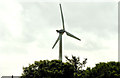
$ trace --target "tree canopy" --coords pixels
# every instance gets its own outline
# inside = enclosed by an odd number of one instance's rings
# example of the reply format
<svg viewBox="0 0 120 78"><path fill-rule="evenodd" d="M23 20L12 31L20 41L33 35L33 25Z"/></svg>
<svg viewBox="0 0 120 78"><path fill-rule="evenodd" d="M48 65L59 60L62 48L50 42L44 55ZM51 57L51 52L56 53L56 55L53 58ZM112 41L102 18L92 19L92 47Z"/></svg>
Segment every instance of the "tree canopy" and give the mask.
<svg viewBox="0 0 120 78"><path fill-rule="evenodd" d="M56 60L48 61L50 60L42 60L44 61L41 60L39 61L35 61L34 64L30 64L29 67L23 67L23 72L21 78L73 78L74 69L73 65L72 65L67 62L68 63L63 63L62 61Z"/></svg>
<svg viewBox="0 0 120 78"><path fill-rule="evenodd" d="M120 78L120 62L115 62L113 61L105 63L106 62L101 62L97 64L96 65L96 66L92 68L88 67L86 68L88 69L84 70L79 69L80 66L86 64L86 59L82 62L80 62L79 58L74 56L72 56L72 59L70 59L67 57L65 58L69 61L67 62L65 62L65 63L59 60L54 60L48 61L50 60L45 60L35 61L34 64L29 64L29 66L27 67L23 67L23 72L21 78Z"/></svg>
<svg viewBox="0 0 120 78"><path fill-rule="evenodd" d="M116 62L112 61L110 62L106 62L108 63L102 62L101 62L97 64L96 65L96 66L91 69L89 68L87 68L85 72L85 76L83 77L92 78L90 77L95 78L120 78L120 62Z"/></svg>

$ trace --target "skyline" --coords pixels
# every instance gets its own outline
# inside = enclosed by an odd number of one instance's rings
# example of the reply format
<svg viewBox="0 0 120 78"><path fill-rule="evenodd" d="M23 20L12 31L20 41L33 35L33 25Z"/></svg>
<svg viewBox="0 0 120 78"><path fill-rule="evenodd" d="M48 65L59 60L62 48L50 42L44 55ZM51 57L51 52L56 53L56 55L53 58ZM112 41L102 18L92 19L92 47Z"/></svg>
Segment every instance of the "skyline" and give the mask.
<svg viewBox="0 0 120 78"><path fill-rule="evenodd" d="M0 11L0 64L0 68L1 76L14 75L20 75L22 72L22 68L23 66L27 66L35 61L44 60L49 59L47 60L58 59L59 55L58 48L58 44L56 44L56 46L53 50L52 47L57 37L58 37L58 33L56 33L56 30L62 28L61 15L60 17L59 3L45 2L22 2L12 1L14 2L9 1L9 4L5 2L9 0L4 0L6 1L1 1L0 6L1 6ZM71 55L79 56L81 59L88 58L87 64L85 65L93 67L96 63L101 62L114 61L118 61L118 21L117 2L78 2L71 3L67 2L69 3L61 3L65 20L65 28L70 32L82 40L80 42L72 38L66 37L68 36L63 35L63 57L66 55L71 58ZM62 59L65 61L65 58Z"/></svg>

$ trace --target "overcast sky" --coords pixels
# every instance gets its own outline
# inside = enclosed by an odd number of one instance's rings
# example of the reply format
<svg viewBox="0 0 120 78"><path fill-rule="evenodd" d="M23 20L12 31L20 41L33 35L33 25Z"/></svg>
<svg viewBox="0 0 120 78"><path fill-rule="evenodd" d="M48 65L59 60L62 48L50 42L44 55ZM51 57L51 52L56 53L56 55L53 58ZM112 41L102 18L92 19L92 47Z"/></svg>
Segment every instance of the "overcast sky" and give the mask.
<svg viewBox="0 0 120 78"><path fill-rule="evenodd" d="M62 28L61 15L60 17L59 3L57 2L43 2L31 1L33 2L25 1L1 0L0 3L0 72L0 76L7 75L21 75L22 71L23 71L22 67L31 64L35 61L43 60L47 60L58 59L59 47L58 43L53 50L52 47L56 40L59 34L55 31ZM63 60L65 61L64 55L68 55L71 59L71 55L79 56L81 58L81 62L84 58L88 58L87 65L88 66L92 67L97 63L101 62L114 61L118 61L118 19L117 2L63 2L62 4L63 12L65 20L65 27L67 31L80 38L82 40L80 41L79 41L70 37L68 37L65 33L63 36Z"/></svg>

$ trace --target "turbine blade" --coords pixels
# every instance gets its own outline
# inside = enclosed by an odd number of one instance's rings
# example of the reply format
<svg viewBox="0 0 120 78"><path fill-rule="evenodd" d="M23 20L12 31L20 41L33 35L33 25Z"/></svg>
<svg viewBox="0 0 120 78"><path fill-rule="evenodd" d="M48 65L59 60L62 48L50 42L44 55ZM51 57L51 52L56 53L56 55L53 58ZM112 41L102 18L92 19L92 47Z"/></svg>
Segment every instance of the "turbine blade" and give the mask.
<svg viewBox="0 0 120 78"><path fill-rule="evenodd" d="M78 38L70 33L66 31L65 31L67 35L76 39L81 41L82 40Z"/></svg>
<svg viewBox="0 0 120 78"><path fill-rule="evenodd" d="M59 40L59 35L55 43L52 48L53 49Z"/></svg>
<svg viewBox="0 0 120 78"><path fill-rule="evenodd" d="M62 13L62 8L61 4L59 4L60 8L62 21L63 27L64 31L65 29L64 22L63 11Z"/></svg>

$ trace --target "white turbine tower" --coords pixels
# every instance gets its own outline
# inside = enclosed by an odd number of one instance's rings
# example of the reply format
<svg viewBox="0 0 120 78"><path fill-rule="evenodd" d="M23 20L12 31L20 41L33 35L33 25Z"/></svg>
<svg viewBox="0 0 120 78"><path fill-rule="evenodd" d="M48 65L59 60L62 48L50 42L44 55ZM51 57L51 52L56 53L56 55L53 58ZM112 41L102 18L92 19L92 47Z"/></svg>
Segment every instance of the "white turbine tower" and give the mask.
<svg viewBox="0 0 120 78"><path fill-rule="evenodd" d="M57 43L59 41L59 60L61 60L62 61L62 36L64 34L64 31L67 35L81 41L82 40L73 35L65 30L65 25L64 25L64 17L63 17L62 7L61 7L61 4L58 5L60 6L60 11L61 11L62 25L63 25L63 29L60 30L56 30L58 34L59 33L59 35L54 45L53 45L52 50L55 46ZM60 41L59 40L60 40Z"/></svg>

